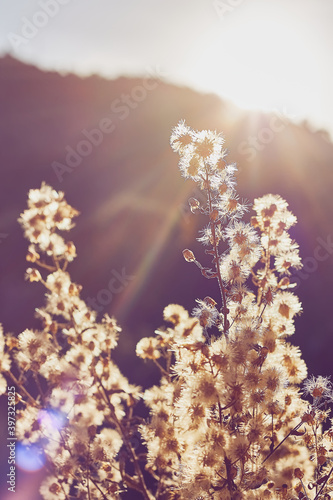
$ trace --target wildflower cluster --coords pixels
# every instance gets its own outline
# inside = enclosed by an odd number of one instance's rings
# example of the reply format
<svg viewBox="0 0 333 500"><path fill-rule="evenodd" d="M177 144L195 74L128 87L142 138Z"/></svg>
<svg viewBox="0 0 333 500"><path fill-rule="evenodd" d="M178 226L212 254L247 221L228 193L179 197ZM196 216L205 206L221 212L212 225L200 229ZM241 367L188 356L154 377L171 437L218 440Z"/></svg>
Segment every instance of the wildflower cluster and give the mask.
<svg viewBox="0 0 333 500"><path fill-rule="evenodd" d="M319 390L317 380L305 384L307 393L312 385L319 399L312 405L301 398L299 384L307 377L307 369L299 349L285 340L294 332L294 317L302 310L298 299L290 290L292 286L289 281L290 269L301 267L297 244L289 237L288 230L296 221L284 200L278 196L268 195L254 201L255 216L248 225L240 220L247 207L236 194L234 177L235 165L227 165L222 136L210 131L194 131L181 122L171 136L171 147L180 154L180 168L184 176L195 181L206 194L206 203L202 204L196 199L189 199L191 211L205 214L209 221L198 240L208 247L204 252L213 259L210 266L202 265L188 248L183 253L185 261L195 263L205 278L218 280L221 298L216 300L211 297L199 299L191 317L181 305L169 305L164 311L164 318L171 326L157 330L155 337L141 340L137 347L138 356L153 360L161 369L161 384L144 392L144 399L151 412L151 421L141 427L148 451L148 468L158 480L160 498L195 499L256 499L329 498L331 469L332 429L322 435L321 424L328 419L327 407L323 408L323 397L327 403L332 393L331 384L324 378ZM252 291L246 282L252 277Z"/></svg>
<svg viewBox="0 0 333 500"><path fill-rule="evenodd" d="M285 201L277 195L267 195L254 201L254 214L249 225L241 220L249 205L240 199L235 188L235 165L227 164L222 135L209 131L195 131L181 122L172 133L171 146L180 156L180 168L184 176L196 182L205 195L205 204L192 197L189 201L191 212L206 215L208 222L198 239L203 243L208 264L202 264L189 248L182 252L186 261L195 264L203 276L218 283L220 297L200 297L191 315L181 305L171 304L164 309L165 326L157 330L155 336L141 339L136 348L138 357L155 363L162 375L159 384L143 392L122 375L111 356L121 330L114 319L105 314L101 321L80 297L81 286L72 281L66 267L77 256L74 243L66 241L58 232L71 230L77 212L65 201L64 196L45 184L29 193L28 207L19 220L29 241L27 279L42 284L46 291L46 304L35 311L42 324L41 330L26 329L16 337L0 330L0 395L5 394L8 381L17 387L17 438L25 444L38 446L45 458L48 475L39 489L44 500L117 500L129 489L144 500L260 500L326 500L333 497L333 427L329 407L333 399L333 386L328 378L318 377L305 380L302 393L300 386L308 374L299 349L287 341L294 332L294 319L301 311L301 304L292 292L291 270L301 268L298 246L290 237L289 230L297 221ZM150 412L147 422L135 415L135 404L142 397ZM145 446L138 451L134 443L140 432Z"/></svg>
<svg viewBox="0 0 333 500"><path fill-rule="evenodd" d="M115 320L106 314L100 323L96 321L96 313L90 309L80 297L80 286L72 282L65 266L77 255L74 244L66 241L57 231L70 229L73 225L72 219L79 213L64 201L63 193L58 193L44 183L41 188L29 191L28 209L21 215L20 221L30 242L27 258L31 265L26 274L27 280L41 282L46 290L46 305L35 310L43 325L41 330L26 329L16 337L1 335L1 367L5 376L15 383L21 396L18 402L16 433L18 439L25 444L36 443L45 456L48 476L41 486L40 491L45 500L75 498L86 499L119 498L118 493L130 484L140 491L145 488L141 479L137 458L131 443L131 436L137 430L132 415L134 405L140 394L139 388L129 383L112 360L112 351L116 345L120 329ZM135 471L130 478L124 464L127 459L133 466ZM5 393L6 387L1 378L1 393Z"/></svg>

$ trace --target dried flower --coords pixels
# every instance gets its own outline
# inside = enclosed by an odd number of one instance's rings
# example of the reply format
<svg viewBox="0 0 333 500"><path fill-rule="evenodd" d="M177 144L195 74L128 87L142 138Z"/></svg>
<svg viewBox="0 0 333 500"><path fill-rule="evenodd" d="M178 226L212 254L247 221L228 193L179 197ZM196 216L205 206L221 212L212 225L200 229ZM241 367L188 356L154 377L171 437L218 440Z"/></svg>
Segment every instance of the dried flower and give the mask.
<svg viewBox="0 0 333 500"><path fill-rule="evenodd" d="M181 121L171 135L171 146L180 156L180 171L196 182L206 198L206 203L191 197L190 210L206 215L208 221L199 239L206 247L204 256L209 262L203 266L187 248L183 253L186 261L195 263L204 278L217 281L220 296L199 298L191 316L181 305L171 304L164 309L163 316L168 325L155 331L156 336L141 338L135 351L140 358L152 360L162 373L158 385L144 391L130 383L114 362L113 355L121 329L114 318L105 314L101 322L80 296L82 287L72 281L66 265L77 256L74 243L65 241L58 231L71 230L77 211L67 204L63 194L46 185L29 192L28 209L21 215L20 222L29 241L27 260L37 267L27 269L27 279L40 283L46 290L46 303L35 312L42 325L40 330L26 329L16 337L0 333L0 395L9 390L6 379L10 378L18 389L12 404L17 406L16 436L24 443L42 447L48 463L48 473L39 489L44 500L61 499L117 500L127 488L146 500L172 499L177 500L295 499L320 500L328 498L333 490L332 461L333 424L328 406L333 400L333 385L328 377L311 377L303 383L303 392L311 401L302 400L299 385L308 374L299 349L285 340L294 332L294 318L302 309L298 298L290 291L289 270L301 267L297 245L287 231L297 222L284 199L276 195L267 195L254 201L255 216L249 225L240 220L249 205L240 199L235 189L235 165L227 164L222 135L211 131L195 131ZM142 396L151 416L145 421L135 413L135 404ZM147 446L141 448L141 437Z"/></svg>

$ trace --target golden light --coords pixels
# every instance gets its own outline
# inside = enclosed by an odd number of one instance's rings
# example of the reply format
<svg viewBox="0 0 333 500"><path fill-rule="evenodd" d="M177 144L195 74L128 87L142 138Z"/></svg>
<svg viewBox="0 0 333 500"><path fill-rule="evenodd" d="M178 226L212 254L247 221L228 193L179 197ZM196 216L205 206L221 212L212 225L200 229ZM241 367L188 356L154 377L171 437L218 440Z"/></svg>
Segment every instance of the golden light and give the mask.
<svg viewBox="0 0 333 500"><path fill-rule="evenodd" d="M214 87L214 91L220 95L231 100L243 108L269 110L278 109L297 116L317 111L322 105L322 98L316 90L318 81L316 62L320 61L321 47L315 33L307 32L307 26L293 12L292 7L287 10L277 4L251 2L251 8L245 2L214 24L216 29L203 30L198 39L189 61L185 64L184 71L192 81L196 81L197 87L204 90Z"/></svg>

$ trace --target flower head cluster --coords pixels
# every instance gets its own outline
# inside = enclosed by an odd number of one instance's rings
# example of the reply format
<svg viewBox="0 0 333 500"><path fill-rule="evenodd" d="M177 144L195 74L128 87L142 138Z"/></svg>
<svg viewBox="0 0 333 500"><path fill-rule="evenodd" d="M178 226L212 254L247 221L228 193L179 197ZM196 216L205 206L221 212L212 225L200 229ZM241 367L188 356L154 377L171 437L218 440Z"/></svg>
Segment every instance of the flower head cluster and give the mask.
<svg viewBox="0 0 333 500"><path fill-rule="evenodd" d="M140 357L153 359L163 374L159 385L145 391L144 398L151 412L151 420L140 428L148 449L148 468L159 481L159 492L167 498L168 492L174 491L178 500L197 499L232 500L269 498L273 500L301 498L310 498L308 488L316 488L315 499L324 498L331 489L329 478L333 469L329 469L332 447L328 442L332 432L322 435L320 425L327 417L320 402L332 393L331 383L320 379L305 382L305 392L315 398L315 407L302 399L299 384L307 377L307 369L299 349L285 340L294 332L294 318L301 310L301 304L292 292L288 276L292 267L300 268L298 245L289 237L288 230L297 221L280 196L268 195L254 201L254 208L257 214L250 225L239 220L245 209L236 194L233 176L236 167L226 165L222 137L214 132L193 130L182 122L174 130L171 137L172 148L180 154L180 168L184 176L197 182L206 195L207 201L204 205L194 198L190 199L191 211L206 214L209 221L198 240L208 247L205 251L212 259L212 266L202 265L188 248L183 253L185 260L197 265L205 278L218 280L221 297L215 301L212 297L198 298L192 319L181 306L171 305L164 310L164 319L173 325L156 331L156 336L142 340L136 350ZM250 289L249 276L255 288Z"/></svg>
<svg viewBox="0 0 333 500"><path fill-rule="evenodd" d="M0 395L1 395L5 394L7 387L6 379L4 378L3 373L5 373L9 371L11 367L12 362L10 356L7 351L6 346L6 340L3 331L2 325L0 325Z"/></svg>
<svg viewBox="0 0 333 500"><path fill-rule="evenodd" d="M40 190L32 190L29 194L28 208L21 216L20 221L30 243L27 260L35 265L26 274L31 281L39 281L46 287L46 305L35 310L42 323L42 330L26 329L16 338L12 336L0 337L1 359L1 369L15 382L22 397L17 413L16 436L24 443L36 443L46 455L49 474L39 490L45 500L76 498L115 499L131 480L138 489L143 488L137 476L132 479L122 467L119 453L122 448L124 457L130 455L129 463L137 460L130 444L136 426L129 427L127 421L140 394L139 388L129 383L112 359L112 352L116 345L120 329L114 319L105 314L101 322L97 321L95 311L91 310L80 296L81 287L71 281L65 265L76 256L73 243L68 243L58 234L58 230L69 230L72 226L72 217L78 213L68 205L62 194L43 184Z"/></svg>
<svg viewBox="0 0 333 500"><path fill-rule="evenodd" d="M25 235L31 243L29 247L28 258L32 263L39 258L38 250L44 252L48 255L68 261L72 261L76 255L75 248L72 242L65 242L62 236L59 235L57 231L69 231L73 226L72 219L80 213L73 208L65 201L63 192L58 192L54 190L49 186L43 183L40 189L30 189L28 201L28 209L21 215L20 222L24 230Z"/></svg>
<svg viewBox="0 0 333 500"><path fill-rule="evenodd" d="M246 204L240 202L237 194L234 188L235 184L235 177L236 168L235 164L227 164L225 158L227 153L223 148L224 140L220 134L210 131L195 131L189 127L184 122L180 122L174 129L170 140L171 146L175 152L179 152L180 158L179 167L185 178L191 179L198 183L201 188L210 192L211 198L206 207L201 207L199 201L192 198L192 206L206 213L209 213L211 219L215 220L226 217L230 219L236 219L241 217L247 208ZM207 244L212 241L214 237L209 226L203 231L202 242Z"/></svg>
<svg viewBox="0 0 333 500"><path fill-rule="evenodd" d="M262 233L261 241L264 248L270 252L270 255L274 256L274 264L276 269L280 275L290 275L290 268L300 269L302 267L298 251L299 249L298 244L289 237L288 230L296 223L297 219L287 208L289 204L278 195L267 195L259 199L256 199L253 207L257 214L251 221L254 227L259 227Z"/></svg>
<svg viewBox="0 0 333 500"><path fill-rule="evenodd" d="M58 232L71 229L77 211L68 205L63 195L45 184L29 193L28 209L21 215L20 222L29 241L27 279L41 283L46 288L46 304L35 311L42 324L41 330L27 328L17 336L0 334L0 395L5 393L8 380L18 388L16 434L21 443L38 445L45 454L48 474L41 486L40 493L45 500L117 500L128 488L145 500L326 500L333 496L333 421L328 425L333 386L327 377L312 377L303 383L303 400L299 385L307 377L307 368L299 349L287 341L294 330L294 319L301 311L301 304L293 293L289 277L292 269L301 267L297 244L290 237L289 230L296 221L286 202L278 195L267 195L254 201L255 216L248 225L240 219L248 207L239 198L235 189L235 165L227 165L222 135L209 131L195 131L182 122L172 132L171 145L180 156L180 168L184 176L198 183L206 198L204 203L194 198L189 199L191 211L206 215L208 222L198 238L205 246L205 258L211 262L203 265L189 248L183 251L184 260L196 265L205 278L217 281L221 297L198 298L191 316L181 305L171 304L163 310L166 326L158 329L155 336L142 338L136 347L137 355L145 361L153 361L162 374L159 384L142 392L123 376L112 358L120 330L115 319L106 314L100 321L80 296L81 286L72 281L66 267L76 254L74 243L67 242ZM134 414L135 404L142 396L151 413L147 422ZM146 447L137 441L140 432Z"/></svg>

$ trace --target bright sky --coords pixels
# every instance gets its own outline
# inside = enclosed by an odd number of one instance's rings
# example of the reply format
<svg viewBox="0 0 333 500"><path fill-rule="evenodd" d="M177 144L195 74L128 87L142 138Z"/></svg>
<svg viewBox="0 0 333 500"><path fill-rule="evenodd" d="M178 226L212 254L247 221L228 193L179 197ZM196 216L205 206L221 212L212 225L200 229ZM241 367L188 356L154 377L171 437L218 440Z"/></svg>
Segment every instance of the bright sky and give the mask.
<svg viewBox="0 0 333 500"><path fill-rule="evenodd" d="M93 72L112 77L120 75L145 75L153 73L175 83L185 84L197 89L216 93L244 107L279 111L295 117L296 121L307 119L318 128L327 127L333 136L333 72L332 68L333 30L333 0L326 0L0 0L0 53L10 52L18 58L47 68L88 74Z"/></svg>

